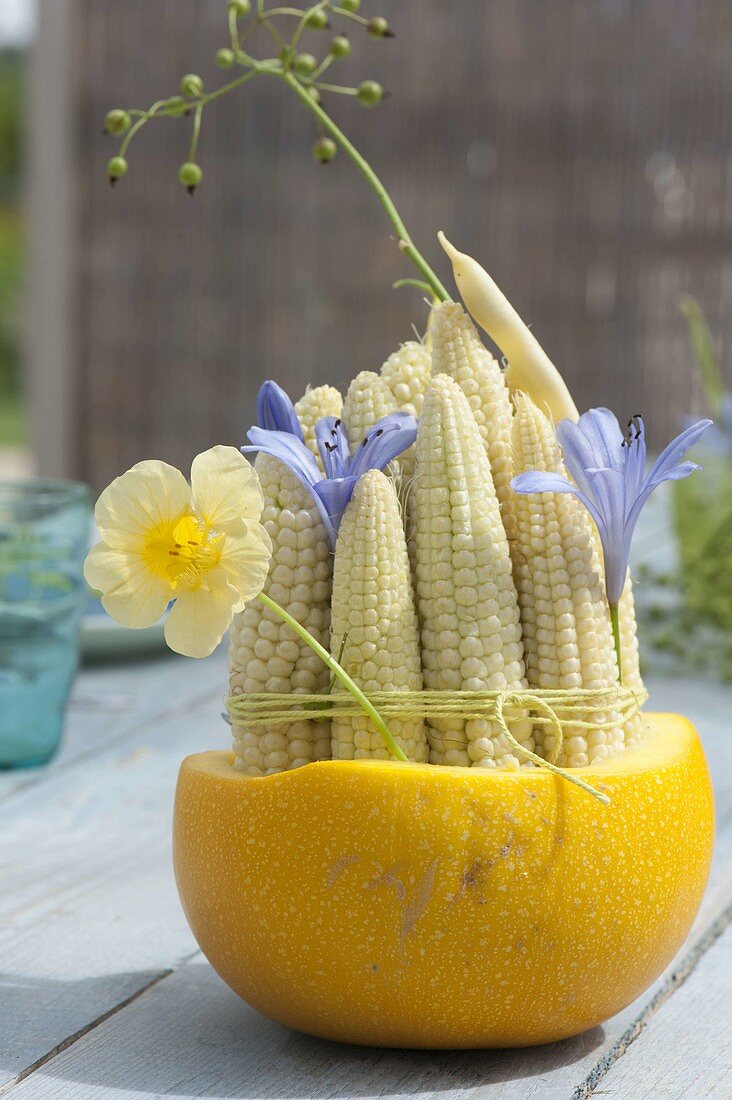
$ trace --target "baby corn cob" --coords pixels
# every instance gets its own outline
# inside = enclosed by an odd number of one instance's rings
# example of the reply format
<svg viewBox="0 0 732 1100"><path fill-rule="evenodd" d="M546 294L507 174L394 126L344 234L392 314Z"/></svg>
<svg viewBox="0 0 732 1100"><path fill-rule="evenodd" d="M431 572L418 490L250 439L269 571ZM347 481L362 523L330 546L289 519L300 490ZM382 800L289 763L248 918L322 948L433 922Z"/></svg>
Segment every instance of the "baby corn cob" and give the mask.
<svg viewBox="0 0 732 1100"><path fill-rule="evenodd" d="M360 447L365 437L380 419L399 409L394 395L381 377L373 372L363 370L353 380L349 386L343 406L343 418L347 431L351 455ZM414 447L400 455L388 468L389 473L395 481L403 515L407 518L409 493L414 471ZM409 525L404 518L405 528Z"/></svg>
<svg viewBox="0 0 732 1100"><path fill-rule="evenodd" d="M396 491L391 480L378 470L370 470L360 478L342 521L336 546L332 603L331 651L364 691L421 691L422 685L418 631L407 552ZM365 715L332 720L332 757L339 759L371 757L387 758L389 754L380 734ZM409 760L426 761L427 743L422 718L390 719L390 728Z"/></svg>
<svg viewBox="0 0 732 1100"><path fill-rule="evenodd" d="M321 644L328 646L332 561L327 534L311 496L294 474L275 458L260 453L255 462L265 500L262 521L273 542L272 562L264 591L294 616ZM327 690L329 679L328 667L275 615L256 600L235 617L230 634L230 693L269 692L315 693ZM233 725L235 764L238 769L253 775L269 774L330 756L330 724L326 721L306 721L258 728ZM321 416L338 415L342 403L340 395L332 386L310 388L295 406L307 444L315 449L314 425Z"/></svg>
<svg viewBox="0 0 732 1100"><path fill-rule="evenodd" d="M611 688L617 683L617 669L609 611L603 588L593 524L588 512L574 496L552 493L515 495L516 539L514 548L515 574L519 594L528 686L544 689ZM554 428L545 414L524 393L515 395L516 413L513 426L513 455L516 474L531 470L555 472L566 476ZM623 737L621 727L591 731L567 725L559 764L577 767L601 760L623 749ZM613 722L613 713L587 714L587 721ZM552 753L554 735L548 732L543 738L543 755Z"/></svg>
<svg viewBox="0 0 732 1100"><path fill-rule="evenodd" d="M418 608L422 631L422 660L426 688L439 690L516 690L525 686L518 603L508 546L485 448L467 399L456 382L444 373L434 377L424 402L417 440L417 466L415 483L416 557ZM519 767L521 762L510 743L490 719L441 719L428 729L431 762L441 764ZM513 736L530 751L534 748L530 721L520 721L512 725Z"/></svg>
<svg viewBox="0 0 732 1100"><path fill-rule="evenodd" d="M431 372L431 355L429 349L418 340L406 342L390 355L381 367L380 376L389 388L395 400L397 408L420 418L424 395L429 384Z"/></svg>
<svg viewBox="0 0 732 1100"><path fill-rule="evenodd" d="M347 431L351 454L358 450L369 431L382 417L397 411L398 407L395 399L385 382L375 372L361 371L350 384L343 405L342 415Z"/></svg>
<svg viewBox="0 0 732 1100"><path fill-rule="evenodd" d="M501 509L501 514L508 537L512 539L514 534L512 517L513 499L510 482L513 475L511 435L512 407L501 367L482 343L470 318L460 303L448 301L440 304L433 309L432 338L432 376L444 373L454 379L465 394L476 421L489 458L493 480Z"/></svg>
<svg viewBox="0 0 732 1100"><path fill-rule="evenodd" d="M315 428L317 421L322 418L330 416L341 416L343 405L343 400L340 393L336 388L329 385L323 385L314 388L308 387L302 397L295 403L294 407L303 431L304 442L315 455L320 465L322 466L316 443Z"/></svg>

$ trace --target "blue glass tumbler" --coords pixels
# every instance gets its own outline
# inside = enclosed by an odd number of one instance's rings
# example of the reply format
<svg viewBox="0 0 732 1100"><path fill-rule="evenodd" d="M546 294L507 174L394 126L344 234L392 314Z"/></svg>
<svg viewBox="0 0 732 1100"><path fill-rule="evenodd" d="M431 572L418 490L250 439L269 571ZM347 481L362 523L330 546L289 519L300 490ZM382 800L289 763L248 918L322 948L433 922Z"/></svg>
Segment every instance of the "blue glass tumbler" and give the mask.
<svg viewBox="0 0 732 1100"><path fill-rule="evenodd" d="M22 482L0 482L0 768L32 766L44 763L54 754L61 738L67 701L78 663L80 622L87 602L87 589L83 576L83 565L90 539L91 505L88 487L76 482L34 480Z"/></svg>

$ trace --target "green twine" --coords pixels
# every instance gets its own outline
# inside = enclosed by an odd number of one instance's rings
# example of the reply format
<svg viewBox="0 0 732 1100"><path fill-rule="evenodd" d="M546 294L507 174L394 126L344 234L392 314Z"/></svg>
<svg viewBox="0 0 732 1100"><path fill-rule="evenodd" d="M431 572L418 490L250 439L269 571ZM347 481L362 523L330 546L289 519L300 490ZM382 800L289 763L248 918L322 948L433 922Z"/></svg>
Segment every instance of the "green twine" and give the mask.
<svg viewBox="0 0 732 1100"><path fill-rule="evenodd" d="M604 804L609 802L608 796L598 791L571 770L559 767L555 762L561 750L565 726L571 726L572 730L599 731L622 727L638 714L648 694L622 685L607 689L537 690L458 692L431 691L409 692L370 692L368 702L382 720L422 718L427 721L450 718L493 720L517 753L538 766L551 771L587 792ZM243 728L311 720L316 721L351 718L363 712L363 705L358 699L346 694L246 693L230 696L226 702L232 723ZM527 720L527 711L533 723L548 726L554 730L556 743L550 760L545 759L520 744L510 731L509 723Z"/></svg>

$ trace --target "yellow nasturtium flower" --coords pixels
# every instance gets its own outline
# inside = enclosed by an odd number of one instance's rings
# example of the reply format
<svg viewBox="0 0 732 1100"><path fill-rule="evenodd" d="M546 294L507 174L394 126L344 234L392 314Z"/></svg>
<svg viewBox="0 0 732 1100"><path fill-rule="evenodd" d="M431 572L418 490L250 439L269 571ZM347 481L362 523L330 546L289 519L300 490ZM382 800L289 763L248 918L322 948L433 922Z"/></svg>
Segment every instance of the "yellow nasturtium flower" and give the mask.
<svg viewBox="0 0 732 1100"><path fill-rule="evenodd" d="M85 566L86 582L102 593L102 604L111 617L127 627L142 628L155 624L171 601L175 601L165 623L165 638L171 649L188 656L205 657L216 648L235 614L262 591L272 555L270 538L259 521L264 501L255 471L236 448L217 445L193 459L190 486L181 472L163 461L141 461L110 484L96 504L95 519L101 538L88 555Z"/></svg>

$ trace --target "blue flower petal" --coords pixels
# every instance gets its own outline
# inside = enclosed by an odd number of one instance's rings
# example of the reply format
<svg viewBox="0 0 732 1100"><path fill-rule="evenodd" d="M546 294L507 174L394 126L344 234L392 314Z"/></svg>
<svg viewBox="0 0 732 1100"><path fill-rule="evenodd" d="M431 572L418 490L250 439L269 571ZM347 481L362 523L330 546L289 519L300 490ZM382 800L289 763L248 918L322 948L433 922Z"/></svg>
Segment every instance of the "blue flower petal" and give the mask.
<svg viewBox="0 0 732 1100"><path fill-rule="evenodd" d="M688 427L667 446L653 465L646 480L647 483L659 484L666 476L666 472L676 466L687 450L693 446L711 425L712 421L708 419L702 419Z"/></svg>
<svg viewBox="0 0 732 1100"><path fill-rule="evenodd" d="M332 416L320 419L316 424L315 431L317 444L327 478L342 478L347 475L350 456L348 440L341 419Z"/></svg>
<svg viewBox="0 0 732 1100"><path fill-rule="evenodd" d="M562 476L556 473L537 471L528 471L514 477L510 484L513 491L524 494L530 494L548 492L562 493L574 495L588 509L599 528L603 523L603 519L594 502L589 496Z"/></svg>
<svg viewBox="0 0 732 1100"><path fill-rule="evenodd" d="M592 490L586 475L586 469L595 465L600 465L599 458L592 449L586 437L577 424L564 418L558 424L556 428L557 437L561 446L565 465L576 485L586 494Z"/></svg>
<svg viewBox="0 0 732 1100"><path fill-rule="evenodd" d="M285 463L305 484L313 484L322 477L314 456L303 441L288 432L263 429L255 426L248 431L247 436L251 445L242 447L242 453L250 453L258 451L269 454Z"/></svg>
<svg viewBox="0 0 732 1100"><path fill-rule="evenodd" d="M286 392L275 381L269 380L263 383L258 392L256 402L257 421L260 428L278 431L287 432L303 440L302 429L292 402Z"/></svg>
<svg viewBox="0 0 732 1100"><path fill-rule="evenodd" d="M514 477L510 484L513 491L523 494L533 494L546 492L569 493L576 493L576 488L568 480L559 474L539 471L528 471Z"/></svg>
<svg viewBox="0 0 732 1100"><path fill-rule="evenodd" d="M354 491L358 478L353 476L349 476L341 479L323 479L315 485L315 491L329 517L329 530L333 546L342 517Z"/></svg>
<svg viewBox="0 0 732 1100"><path fill-rule="evenodd" d="M593 499L601 517L598 522L596 514L592 513L598 528L603 551L607 599L615 605L621 597L627 573L632 532L626 522L626 506L627 498L624 471L606 468L587 472L591 480Z"/></svg>
<svg viewBox="0 0 732 1100"><path fill-rule="evenodd" d="M623 433L616 417L608 408L591 409L580 417L578 424L579 430L584 436L594 456L593 465L620 470L624 469L625 457L623 445Z"/></svg>
<svg viewBox="0 0 732 1100"><path fill-rule="evenodd" d="M366 439L352 457L349 469L349 473L359 477L369 469L381 469L415 443L417 432L417 422L416 417L395 413L381 419L369 433Z"/></svg>
<svg viewBox="0 0 732 1100"><path fill-rule="evenodd" d="M646 463L647 454L645 434L645 427L642 417L638 416L628 427L628 441L625 446L626 453L625 458L626 466L625 470L626 494L627 499L632 501L642 489Z"/></svg>

